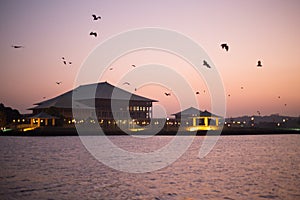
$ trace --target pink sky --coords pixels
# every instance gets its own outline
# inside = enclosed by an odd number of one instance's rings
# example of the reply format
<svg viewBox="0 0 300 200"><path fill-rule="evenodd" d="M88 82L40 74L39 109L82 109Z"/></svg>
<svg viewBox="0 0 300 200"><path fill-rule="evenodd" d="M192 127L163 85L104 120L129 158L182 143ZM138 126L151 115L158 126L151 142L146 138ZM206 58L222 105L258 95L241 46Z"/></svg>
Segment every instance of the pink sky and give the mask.
<svg viewBox="0 0 300 200"><path fill-rule="evenodd" d="M72 89L78 72L82 64L95 47L108 38L121 32L142 27L158 27L173 30L192 38L206 51L221 75L226 93L231 95L227 99L227 116L253 115L259 111L263 116L275 113L294 116L300 116L300 77L300 38L300 0L283 0L215 1L146 1L142 0L118 1L69 1L9 0L0 2L0 64L1 68L0 83L0 102L17 109L23 113L27 113L32 104L56 96ZM131 64L142 65L152 62L167 65L179 71L188 64L178 58L161 52L142 51L126 55L113 63L114 73L107 72L103 78L114 85L119 81L121 76L129 72ZM178 105L174 96L168 99L163 94L166 88L161 88L146 86L139 89L138 94L157 99L168 115L178 111ZM210 96L204 82L187 71L181 71L188 76L193 89L201 91L200 95L196 96L201 110L210 109ZM230 45L230 49L227 53L219 47L222 42L226 42ZM95 22L90 16L95 13L102 16L102 20ZM73 62L71 66L65 66L62 62L62 56ZM89 36L89 31L97 31L100 37L94 38ZM11 45L25 45L24 49L12 49ZM256 65L258 60L262 61L263 67L257 69ZM57 85L55 81L62 81L62 85Z"/></svg>

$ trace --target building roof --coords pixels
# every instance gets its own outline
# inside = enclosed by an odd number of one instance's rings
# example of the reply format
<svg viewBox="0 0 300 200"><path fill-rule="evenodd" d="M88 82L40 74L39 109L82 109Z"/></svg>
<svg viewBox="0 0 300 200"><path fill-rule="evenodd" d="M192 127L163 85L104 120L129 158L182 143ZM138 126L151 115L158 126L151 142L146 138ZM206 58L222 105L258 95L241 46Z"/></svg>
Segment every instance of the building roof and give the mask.
<svg viewBox="0 0 300 200"><path fill-rule="evenodd" d="M35 118L48 119L54 119L52 118L56 119L59 118L48 114L44 112L41 112L37 114L33 116L32 116L28 118L33 118L37 119Z"/></svg>
<svg viewBox="0 0 300 200"><path fill-rule="evenodd" d="M157 102L157 101L137 95L131 93L119 88L112 85L106 82L102 82L98 83L85 85L80 86L76 88L51 99L34 104L38 106L29 109L29 110L47 108L53 107L62 108L72 108L72 104L73 92L75 97L76 95L75 107L86 108L93 108L88 105L84 104L82 100L95 99L122 100L127 100L129 99L133 101L138 101Z"/></svg>
<svg viewBox="0 0 300 200"><path fill-rule="evenodd" d="M211 113L210 112L206 110L202 111L193 107L189 107L191 108L188 108L182 111L178 112L174 114L171 115L176 115L174 116L178 117L182 116L187 117L199 116L204 117L220 117L216 115Z"/></svg>

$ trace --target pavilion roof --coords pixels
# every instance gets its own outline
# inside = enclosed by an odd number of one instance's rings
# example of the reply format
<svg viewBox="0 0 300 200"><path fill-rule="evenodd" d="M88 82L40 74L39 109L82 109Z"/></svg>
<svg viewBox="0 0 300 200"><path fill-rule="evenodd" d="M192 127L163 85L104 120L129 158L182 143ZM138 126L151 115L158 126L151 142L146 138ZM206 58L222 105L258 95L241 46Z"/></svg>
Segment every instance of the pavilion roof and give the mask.
<svg viewBox="0 0 300 200"><path fill-rule="evenodd" d="M98 83L85 85L80 86L74 89L60 95L51 99L34 104L34 105L38 105L28 110L47 108L53 107L60 108L73 108L73 106L83 108L92 108L91 105L86 105L83 100L98 99L124 100L143 101L154 102L158 101L137 95L131 93L120 88L114 86L106 82L102 82ZM76 98L76 101L74 101L74 105L72 105L72 98Z"/></svg>

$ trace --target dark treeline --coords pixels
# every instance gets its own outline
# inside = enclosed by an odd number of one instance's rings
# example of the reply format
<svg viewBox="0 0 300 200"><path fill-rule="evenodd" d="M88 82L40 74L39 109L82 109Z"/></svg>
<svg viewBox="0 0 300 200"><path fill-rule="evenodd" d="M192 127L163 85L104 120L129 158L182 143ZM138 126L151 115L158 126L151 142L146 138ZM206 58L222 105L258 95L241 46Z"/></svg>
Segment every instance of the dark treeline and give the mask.
<svg viewBox="0 0 300 200"><path fill-rule="evenodd" d="M13 109L10 107L5 107L3 103L0 103L0 126L4 126L9 124L13 122L14 119L18 119L19 118L23 116L19 113L19 111L15 109Z"/></svg>

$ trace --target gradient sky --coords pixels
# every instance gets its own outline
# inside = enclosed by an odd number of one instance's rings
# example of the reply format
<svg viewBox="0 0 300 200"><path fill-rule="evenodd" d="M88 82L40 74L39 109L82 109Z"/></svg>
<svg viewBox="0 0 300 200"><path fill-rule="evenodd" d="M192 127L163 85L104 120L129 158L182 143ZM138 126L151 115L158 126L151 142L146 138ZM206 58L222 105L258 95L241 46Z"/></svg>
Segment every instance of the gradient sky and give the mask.
<svg viewBox="0 0 300 200"><path fill-rule="evenodd" d="M206 51L221 75L226 92L231 97L226 97L227 116L253 115L260 111L261 115L267 115L275 113L294 116L300 116L300 38L300 0L266 0L230 1L218 0L206 1L194 0L176 1L172 0L158 1L134 0L115 1L109 0L105 1L31 0L0 0L0 65L1 69L0 82L0 102L26 113L33 104L56 96L72 89L74 85L74 81L82 64L95 47L108 38L121 32L142 27L159 27L177 31L193 39ZM142 65L150 62L166 64L179 70L186 64L178 58L163 52L144 51L132 53L121 58L113 64L114 70L113 74L108 72L98 81L105 80L115 85L121 76L132 70L131 64ZM174 95L168 99L162 94L169 88L145 86L138 89L137 93L160 101L156 107L164 107L167 115L179 111L178 104ZM188 75L194 91L201 91L197 97L200 109L210 109L210 95L203 81L199 81L192 75ZM227 53L219 47L222 42L226 42L230 45L230 49ZM102 20L95 22L90 16L95 13L102 16ZM62 62L62 56L74 63L70 66L65 66ZM89 31L97 31L100 37L94 38L89 36ZM10 45L25 45L24 49L13 49ZM258 60L262 61L263 67L257 69L256 65ZM62 81L62 85L57 85L55 81Z"/></svg>

